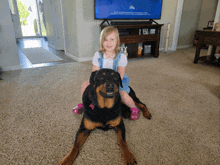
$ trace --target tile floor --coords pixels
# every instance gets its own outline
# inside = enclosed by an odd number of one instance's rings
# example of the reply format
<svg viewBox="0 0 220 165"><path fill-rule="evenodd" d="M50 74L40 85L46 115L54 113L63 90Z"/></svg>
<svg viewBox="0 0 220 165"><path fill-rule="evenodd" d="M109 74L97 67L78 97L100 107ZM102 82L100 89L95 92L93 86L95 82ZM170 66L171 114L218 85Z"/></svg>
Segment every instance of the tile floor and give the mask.
<svg viewBox="0 0 220 165"><path fill-rule="evenodd" d="M76 62L76 61L65 55L65 54L63 50L55 50L52 48L48 46L48 41L44 41L46 40L43 38L23 38L25 39L20 39L18 43L17 44L18 48L18 52L22 69L29 68L41 67L53 65L59 64L63 63ZM24 54L22 51L22 48L33 48L36 47L42 47L51 52L59 57L63 59L63 61L47 63L36 64L32 64Z"/></svg>

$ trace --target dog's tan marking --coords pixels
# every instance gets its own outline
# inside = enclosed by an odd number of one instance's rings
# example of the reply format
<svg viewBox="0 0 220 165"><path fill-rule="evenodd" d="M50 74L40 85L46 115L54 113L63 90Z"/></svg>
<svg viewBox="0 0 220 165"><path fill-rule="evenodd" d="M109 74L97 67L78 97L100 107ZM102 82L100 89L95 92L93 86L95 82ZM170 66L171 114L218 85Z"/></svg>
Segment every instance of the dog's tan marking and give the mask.
<svg viewBox="0 0 220 165"><path fill-rule="evenodd" d="M84 121L84 125L87 130L92 130L98 127L100 127L104 125L101 123L97 123L90 121L89 120L85 118Z"/></svg>
<svg viewBox="0 0 220 165"><path fill-rule="evenodd" d="M140 108L143 112L143 116L148 119L151 119L151 114L148 110L146 106L141 103L136 103L135 101L135 105L139 107L140 107Z"/></svg>
<svg viewBox="0 0 220 165"><path fill-rule="evenodd" d="M77 140L73 147L71 149L69 153L63 158L59 164L60 165L71 165L73 163L77 156L79 152L80 147L82 146L89 135L90 134L86 134L84 130L83 132L82 132L78 135Z"/></svg>
<svg viewBox="0 0 220 165"><path fill-rule="evenodd" d="M102 108L109 108L113 107L115 99L115 97L111 98L102 98L104 97L100 95L99 91L101 91L105 93L106 92L105 88L106 90L106 83L102 85L101 85L96 88L97 98L98 103L101 109ZM114 89L115 89L114 93L117 93L118 91L117 85L114 84Z"/></svg>
<svg viewBox="0 0 220 165"><path fill-rule="evenodd" d="M99 86L96 88L97 99L98 103L98 105L101 107L99 108L104 108L105 102L104 98L100 95L99 91L102 91L103 87L103 85Z"/></svg>
<svg viewBox="0 0 220 165"><path fill-rule="evenodd" d="M123 160L124 158L124 163L128 165L129 163L129 165L133 164L131 165L135 165L137 164L135 158L131 152L130 152L126 141L124 139L123 141L122 135L122 131L119 127L118 129L116 129L117 136L119 143L120 149L122 154Z"/></svg>
<svg viewBox="0 0 220 165"><path fill-rule="evenodd" d="M109 108L113 107L114 103L115 97L113 98L105 99L105 103L104 107Z"/></svg>
<svg viewBox="0 0 220 165"><path fill-rule="evenodd" d="M114 85L114 92L117 93L118 93L119 89L115 83Z"/></svg>
<svg viewBox="0 0 220 165"><path fill-rule="evenodd" d="M119 125L121 120L121 116L120 116L114 120L109 121L105 124L112 126L113 127L115 127Z"/></svg>

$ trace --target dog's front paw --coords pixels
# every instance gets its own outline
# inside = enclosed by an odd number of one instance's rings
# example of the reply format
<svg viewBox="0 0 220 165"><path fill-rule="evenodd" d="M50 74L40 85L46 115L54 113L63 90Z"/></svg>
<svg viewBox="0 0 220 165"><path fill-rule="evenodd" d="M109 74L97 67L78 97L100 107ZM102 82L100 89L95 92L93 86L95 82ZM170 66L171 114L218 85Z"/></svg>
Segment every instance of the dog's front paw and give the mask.
<svg viewBox="0 0 220 165"><path fill-rule="evenodd" d="M136 160L132 154L131 153L131 157L128 158L125 162L126 165L136 165L137 164Z"/></svg>
<svg viewBox="0 0 220 165"><path fill-rule="evenodd" d="M145 111L143 112L143 116L148 119L151 119L152 117L151 113L147 110L148 111Z"/></svg>
<svg viewBox="0 0 220 165"><path fill-rule="evenodd" d="M62 159L59 164L60 165L72 165L73 163L73 159L68 155Z"/></svg>
<svg viewBox="0 0 220 165"><path fill-rule="evenodd" d="M129 151L127 151L124 156L124 163L127 165L136 165L137 163L135 158L131 152Z"/></svg>
<svg viewBox="0 0 220 165"><path fill-rule="evenodd" d="M61 160L59 164L60 165L72 165L72 162L71 162L67 160Z"/></svg>

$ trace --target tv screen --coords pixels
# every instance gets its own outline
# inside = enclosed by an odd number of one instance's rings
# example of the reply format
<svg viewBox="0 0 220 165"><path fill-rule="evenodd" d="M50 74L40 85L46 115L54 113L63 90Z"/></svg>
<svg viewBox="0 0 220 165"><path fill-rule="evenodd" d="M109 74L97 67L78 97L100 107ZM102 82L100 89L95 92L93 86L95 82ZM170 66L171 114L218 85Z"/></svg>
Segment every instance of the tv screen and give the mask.
<svg viewBox="0 0 220 165"><path fill-rule="evenodd" d="M95 19L144 19L159 19L161 18L162 0L95 0Z"/></svg>

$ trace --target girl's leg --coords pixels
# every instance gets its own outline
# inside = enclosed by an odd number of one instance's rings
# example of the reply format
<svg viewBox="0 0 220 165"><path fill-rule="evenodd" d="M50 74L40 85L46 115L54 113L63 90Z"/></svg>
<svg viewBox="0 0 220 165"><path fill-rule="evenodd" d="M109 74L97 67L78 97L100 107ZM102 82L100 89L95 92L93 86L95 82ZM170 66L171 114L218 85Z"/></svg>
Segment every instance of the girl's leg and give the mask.
<svg viewBox="0 0 220 165"><path fill-rule="evenodd" d="M131 110L131 119L133 120L137 120L139 117L139 110L136 106L133 100L128 94L126 91L120 91L120 95L123 103L128 106Z"/></svg>
<svg viewBox="0 0 220 165"><path fill-rule="evenodd" d="M73 108L73 112L76 114L78 114L82 113L83 109L83 105L84 104L80 103L75 107ZM86 83L85 81L81 87L81 99L86 88L89 84L89 81L86 81Z"/></svg>
<svg viewBox="0 0 220 165"><path fill-rule="evenodd" d="M81 97L82 97L85 90L90 83L88 82L90 81L85 81L81 87Z"/></svg>
<svg viewBox="0 0 220 165"><path fill-rule="evenodd" d="M120 95L123 103L129 107L130 108L137 108L133 100L128 94L126 91L120 91Z"/></svg>

